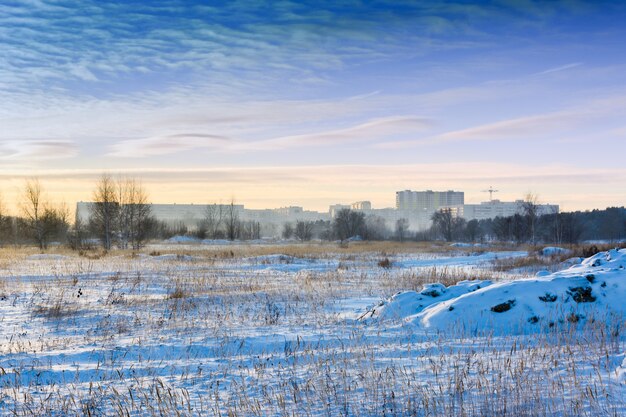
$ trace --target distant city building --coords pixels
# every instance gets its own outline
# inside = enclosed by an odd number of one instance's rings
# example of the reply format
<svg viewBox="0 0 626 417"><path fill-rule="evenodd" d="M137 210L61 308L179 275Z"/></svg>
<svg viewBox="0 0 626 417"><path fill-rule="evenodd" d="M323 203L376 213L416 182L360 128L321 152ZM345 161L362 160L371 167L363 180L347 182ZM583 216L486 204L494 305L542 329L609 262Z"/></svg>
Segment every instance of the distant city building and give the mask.
<svg viewBox="0 0 626 417"><path fill-rule="evenodd" d="M446 208L454 206L462 206L464 203L464 192L454 191L434 191L430 190L424 191L419 191L405 190L396 192L396 209L407 211L417 211L421 212L432 213L442 208Z"/></svg>
<svg viewBox="0 0 626 417"><path fill-rule="evenodd" d="M208 205L202 204L149 204L151 211L151 215L159 221L171 226L176 226L183 225L190 228L196 228L198 223L206 217ZM92 202L78 202L76 208L76 220L84 223L88 223L91 216L91 207L95 204ZM219 211L225 215L231 207L230 204L216 204L211 206L215 207L216 212ZM244 212L244 206L236 204L232 208L238 217L242 219Z"/></svg>
<svg viewBox="0 0 626 417"><path fill-rule="evenodd" d="M467 220L482 220L491 219L497 217L508 217L517 214L524 214L523 206L524 202L523 200L517 200L513 202L503 202L499 200L492 200L487 202L482 202L479 204L465 204L463 207L463 211L462 216ZM537 207L537 215L551 214L559 212L559 206L552 204L539 204Z"/></svg>
<svg viewBox="0 0 626 417"><path fill-rule="evenodd" d="M367 211L372 210L372 206L370 201L359 201L351 204L351 206L352 210Z"/></svg>
<svg viewBox="0 0 626 417"><path fill-rule="evenodd" d="M453 215L470 220L483 220L498 217L506 217L524 213L523 201L505 202L494 200L477 204L464 204L464 192L456 191L417 191L405 190L396 192L396 208L373 209L370 201L359 201L348 204L335 204L330 206L327 213L305 210L299 206L291 206L272 209L246 209L243 205L217 204L210 205L200 204L150 204L152 215L159 221L173 227L184 226L190 230L196 229L207 216L207 208L211 207L214 213L220 213L225 219L232 208L241 221L255 221L261 223L263 236L277 236L285 223L294 223L300 220L307 221L328 221L334 219L339 211L349 209L362 212L368 217L373 216L383 219L387 227L393 230L398 219L406 219L409 223L409 228L414 231L428 230L432 223L432 216L437 210L450 209ZM88 224L91 214L92 202L78 202L76 208L76 220ZM537 208L537 215L558 213L560 206L551 204L539 204Z"/></svg>
<svg viewBox="0 0 626 417"><path fill-rule="evenodd" d="M173 227L184 226L192 230L198 227L199 223L204 220L207 214L207 208L211 207L215 214L224 218L230 213L231 204L149 204L152 215L159 221ZM236 204L231 207L241 221L257 221L265 225L275 224L277 228L287 222L294 222L298 220L314 221L331 219L328 214L305 210L301 207L294 206L275 209L247 209L242 205ZM83 223L88 223L91 216L91 208L94 203L90 202L78 202L76 208L76 219Z"/></svg>
<svg viewBox="0 0 626 417"><path fill-rule="evenodd" d="M330 217L334 219L339 211L346 209L351 209L351 205L339 204L329 205L329 210L328 212Z"/></svg>
<svg viewBox="0 0 626 417"><path fill-rule="evenodd" d="M301 214L305 211L304 210L303 207L295 206L291 206L287 207L283 207L275 209L272 209L274 212L281 215L290 216Z"/></svg>

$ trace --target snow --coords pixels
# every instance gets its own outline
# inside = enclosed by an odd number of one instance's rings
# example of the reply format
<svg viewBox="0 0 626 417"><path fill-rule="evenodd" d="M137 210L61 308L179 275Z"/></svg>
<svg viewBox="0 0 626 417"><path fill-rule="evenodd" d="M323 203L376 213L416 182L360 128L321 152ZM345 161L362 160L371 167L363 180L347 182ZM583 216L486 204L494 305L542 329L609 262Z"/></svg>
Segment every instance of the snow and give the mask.
<svg viewBox="0 0 626 417"><path fill-rule="evenodd" d="M169 243L185 244L196 243L200 241L199 239L193 237L181 235L177 235L170 238L165 241Z"/></svg>
<svg viewBox="0 0 626 417"><path fill-rule="evenodd" d="M493 283L488 280L466 280L460 282L453 286L447 287L439 283L425 285L419 293L414 291L408 291L400 292L391 297L388 301L384 301L369 309L360 319L396 320L414 315L422 311L431 305L458 297L463 294L469 293L488 286Z"/></svg>
<svg viewBox="0 0 626 417"><path fill-rule="evenodd" d="M621 365L617 368L615 372L616 372L617 380L626 383L626 359L626 355L622 354L621 356L625 358L624 359Z"/></svg>
<svg viewBox="0 0 626 417"><path fill-rule="evenodd" d="M466 254L444 257L439 256L428 258L413 257L406 259L402 259L394 262L394 266L402 268L413 268L435 266L439 266L458 267L470 265L477 265L475 266L487 265L497 259L523 257L527 256L529 252L523 251L505 251L501 252L488 252L466 255Z"/></svg>
<svg viewBox="0 0 626 417"><path fill-rule="evenodd" d="M385 253L393 265L389 270L376 266L383 254L334 251L322 253L289 252L284 246L253 248L235 242L232 253L197 244L180 256L180 245L168 251L161 246L147 248L141 256L118 255L86 260L77 256L44 256L28 262L0 250L0 406L0 415L86 415L115 415L120 407L130 415L361 415L503 415L500 405L506 403L508 415L529 415L529 406L539 415L598 415L623 415L626 411L626 368L624 332L587 333L581 328L600 313L623 311L623 252L613 251L587 259L552 275L530 277L492 273L493 260L528 255L524 251L461 253L446 248L443 253ZM420 281L432 269L464 272L461 276L481 278L448 285ZM571 307L581 317L577 323L557 322ZM489 308L516 299L510 310L497 314ZM568 329L567 333L554 332L547 324L551 320ZM553 303L538 300L547 290L557 298ZM596 297L594 302L578 303L572 298ZM539 318L536 324L526 322L531 313ZM580 397L589 389L594 390L594 398ZM214 254L228 252L222 259Z"/></svg>
<svg viewBox="0 0 626 417"><path fill-rule="evenodd" d="M213 245L217 246L230 245L234 244L234 242L229 240L223 239L205 239L200 242L204 245Z"/></svg>
<svg viewBox="0 0 626 417"><path fill-rule="evenodd" d="M247 258L243 258L241 267L257 270L274 271L289 273L294 273L304 271L327 271L336 270L339 265L338 261L330 260L322 260L306 258L302 258L281 254L274 254Z"/></svg>
<svg viewBox="0 0 626 417"><path fill-rule="evenodd" d="M457 328L470 329L475 333L492 332L499 334L530 333L550 327L566 327L583 324L586 320L604 320L609 327L626 318L626 249L603 252L586 259L580 265L572 266L566 270L532 279L525 279L508 282L500 282L474 292L462 295L456 298L438 303L425 310L406 319L423 328L442 330Z"/></svg>
<svg viewBox="0 0 626 417"><path fill-rule="evenodd" d="M580 264L583 260L583 258L577 257L573 257L567 259L559 264L560 269L565 269L572 266Z"/></svg>
<svg viewBox="0 0 626 417"><path fill-rule="evenodd" d="M571 253L571 250L559 247L544 247L541 251L541 255L544 256L552 256L566 254Z"/></svg>

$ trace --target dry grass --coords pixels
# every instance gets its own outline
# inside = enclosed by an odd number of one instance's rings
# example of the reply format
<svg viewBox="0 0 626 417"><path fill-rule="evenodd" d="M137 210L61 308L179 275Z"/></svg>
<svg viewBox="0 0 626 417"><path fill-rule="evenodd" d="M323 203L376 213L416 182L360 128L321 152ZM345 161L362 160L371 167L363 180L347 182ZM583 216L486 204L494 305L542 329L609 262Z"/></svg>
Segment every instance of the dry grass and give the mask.
<svg viewBox="0 0 626 417"><path fill-rule="evenodd" d="M224 247L198 244L184 245L166 245L166 249L159 245L145 249L149 252L153 251L164 253L182 254L200 257L223 259L236 259L248 257L272 255L280 253L288 256L310 258L351 257L349 256L371 254L384 257L402 254L421 253L438 253L463 252L466 248L461 248L451 247L449 243L441 242L406 242L382 241L380 242L352 242L342 245L332 242L326 242L278 244L253 244L239 243ZM511 250L510 246L499 245L467 248L476 253L488 251L498 251Z"/></svg>
<svg viewBox="0 0 626 417"><path fill-rule="evenodd" d="M496 281L501 280L506 277L503 273L495 271L489 271L485 270L480 272L467 270L467 268L442 266L444 267L430 267L414 269L406 271L402 271L393 275L387 275L382 280L387 292L392 294L398 291L407 290L420 291L424 285L432 283L440 283L448 287L456 284L461 281L470 280L487 280Z"/></svg>
<svg viewBox="0 0 626 417"><path fill-rule="evenodd" d="M32 320L42 320L24 336L11 326L0 344L0 415L29 416L49 415L178 416L212 415L233 416L482 416L617 415L626 405L610 375L613 365L609 359L624 351L623 325L609 327L601 316L578 331L527 336L473 337L460 328L455 335L414 333L410 326L397 328L369 327L340 317L335 311L344 298L384 294L403 289L420 290L424 284L438 281L448 286L467 279L501 279L505 273L446 267L417 268L409 271L393 268L394 255L419 252L421 244L355 244L343 249L334 245L240 246L229 248L181 248L179 252L156 247L145 250L192 255L201 259L197 262L165 261L114 251L96 260L74 256L60 261L22 262L31 250L7 255L8 270L49 277L22 284L16 300L31 308ZM306 258L340 260L340 268L324 271L277 273L240 269L238 259L277 253ZM46 382L45 377L65 364L67 372L53 384ZM81 360L57 359L58 352L71 357L75 348ZM88 310L76 296L79 287L86 294ZM389 258L392 268L377 268L376 262Z"/></svg>

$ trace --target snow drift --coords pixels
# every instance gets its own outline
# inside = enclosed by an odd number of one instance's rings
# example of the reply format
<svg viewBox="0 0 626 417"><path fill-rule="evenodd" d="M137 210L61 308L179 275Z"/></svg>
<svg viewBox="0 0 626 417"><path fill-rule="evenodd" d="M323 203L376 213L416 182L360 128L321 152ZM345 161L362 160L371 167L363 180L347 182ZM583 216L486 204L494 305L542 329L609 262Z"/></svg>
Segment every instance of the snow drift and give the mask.
<svg viewBox="0 0 626 417"><path fill-rule="evenodd" d="M463 294L469 293L491 285L491 281L474 280L470 281L465 280L460 282L453 286L447 287L439 283L425 285L420 292L410 291L399 292L386 301L382 301L369 309L359 319L364 320L368 319L385 320L395 320L402 319L415 314L434 304L438 303L458 297Z"/></svg>
<svg viewBox="0 0 626 417"><path fill-rule="evenodd" d="M487 332L497 334L530 333L549 328L563 328L582 325L591 322L601 322L617 330L623 323L626 312L626 248L599 253L565 270L543 276L488 285L481 281L474 281L481 287L472 292L468 281L444 289L442 295L448 293L454 297L434 298L432 303L424 307L424 294L399 293L370 313L369 317L387 318L392 315L424 328L439 331L467 331L478 334ZM459 293L462 287L468 289Z"/></svg>

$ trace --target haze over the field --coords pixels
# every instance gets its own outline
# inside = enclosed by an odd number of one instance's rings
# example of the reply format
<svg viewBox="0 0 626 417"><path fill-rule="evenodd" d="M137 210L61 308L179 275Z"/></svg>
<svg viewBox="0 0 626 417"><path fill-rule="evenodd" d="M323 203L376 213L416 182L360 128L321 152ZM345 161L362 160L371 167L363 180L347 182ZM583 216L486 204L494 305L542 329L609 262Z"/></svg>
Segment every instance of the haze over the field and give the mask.
<svg viewBox="0 0 626 417"><path fill-rule="evenodd" d="M37 174L55 199L89 199L95 178L102 172L131 172L143 179L155 202L205 202L233 197L251 207L275 207L292 203L323 211L330 203L369 199L378 207L394 205L394 191L402 189L458 189L466 192L466 202L488 199L482 191L491 185L501 190L497 197L509 201L531 191L566 210L624 204L626 192L626 120L626 4L612 1L494 1L471 5L464 2L261 2L239 1L210 6L189 1L33 1L3 1L0 10L0 190L10 204L26 178Z"/></svg>

